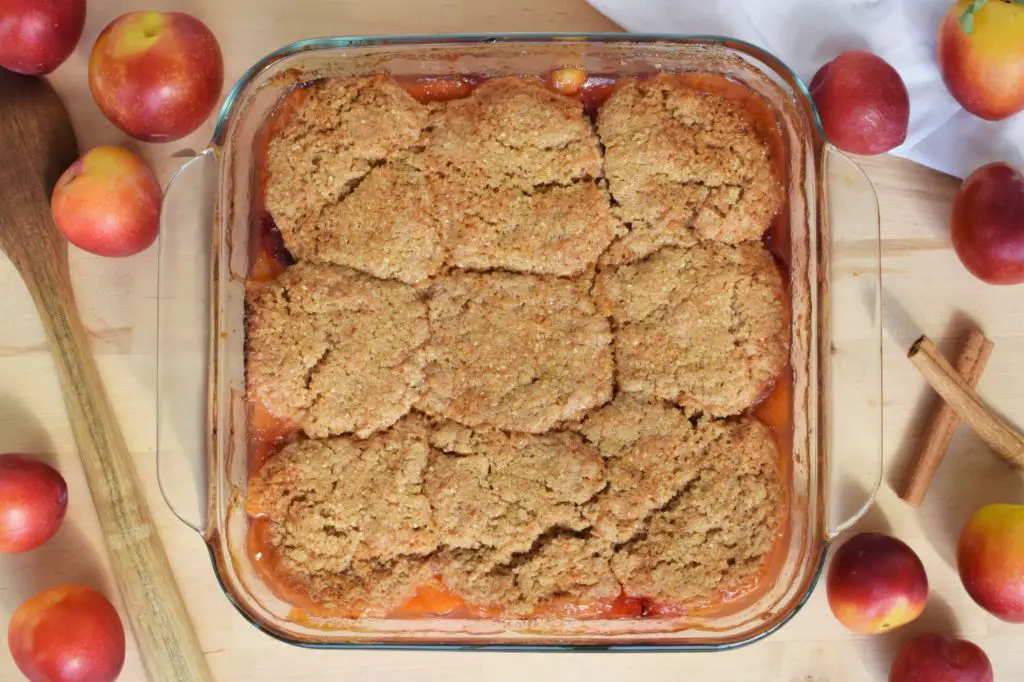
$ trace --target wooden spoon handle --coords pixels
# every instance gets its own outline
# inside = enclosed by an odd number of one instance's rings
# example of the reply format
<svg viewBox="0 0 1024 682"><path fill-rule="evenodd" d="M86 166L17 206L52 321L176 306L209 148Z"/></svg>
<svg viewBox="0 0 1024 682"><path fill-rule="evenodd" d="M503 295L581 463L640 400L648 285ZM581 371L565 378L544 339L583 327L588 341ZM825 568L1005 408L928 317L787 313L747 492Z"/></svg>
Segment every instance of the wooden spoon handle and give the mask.
<svg viewBox="0 0 1024 682"><path fill-rule="evenodd" d="M205 682L213 679L149 511L136 471L106 394L74 303L73 293L63 258L39 258L17 264L38 308L51 345L69 417L109 553L113 571L124 605L124 610L130 620L149 679L155 682Z"/></svg>

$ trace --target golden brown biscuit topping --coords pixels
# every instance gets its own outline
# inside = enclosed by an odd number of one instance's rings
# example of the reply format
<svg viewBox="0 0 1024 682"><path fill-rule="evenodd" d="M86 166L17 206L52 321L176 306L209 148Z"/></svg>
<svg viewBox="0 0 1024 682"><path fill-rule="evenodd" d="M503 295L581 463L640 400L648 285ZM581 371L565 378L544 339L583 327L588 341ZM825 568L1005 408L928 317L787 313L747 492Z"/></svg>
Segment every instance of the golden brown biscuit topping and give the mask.
<svg viewBox="0 0 1024 682"><path fill-rule="evenodd" d="M579 102L546 89L540 81L517 78L495 78L482 83L469 97L435 105L420 162L427 169L444 174L455 173L480 180L483 185L491 187L514 186L531 193L537 186L549 184L569 185L582 178L596 178L601 175L602 159L597 138Z"/></svg>
<svg viewBox="0 0 1024 682"><path fill-rule="evenodd" d="M460 273L436 279L430 285L428 303L431 334L426 350L424 393L416 406L432 415L445 417L469 426L488 426L540 434L563 421L575 419L612 397L611 333L607 318L597 313L587 294L588 282L496 272L486 274Z"/></svg>
<svg viewBox="0 0 1024 682"><path fill-rule="evenodd" d="M658 401L650 402L621 392L613 403L589 415L581 431L607 457L608 485L586 507L585 514L592 525L592 534L613 543L624 543L642 532L651 514L665 505L698 475L707 451L707 438L701 423L692 424L680 409Z"/></svg>
<svg viewBox="0 0 1024 682"><path fill-rule="evenodd" d="M785 496L775 441L766 426L742 414L766 392L788 359L785 292L779 270L758 240L780 208L783 197L765 143L735 102L666 77L622 83L598 113L598 135L577 99L557 94L530 78L491 78L460 99L422 105L386 76L321 81L311 86L269 149L266 205L298 263L273 282L250 286L247 325L247 397L305 431L267 461L251 482L247 505L260 516L276 572L316 604L349 616L385 616L401 608L420 586L440 584L483 612L529 618L555 615L559 604L609 603L624 596L677 605L744 591L762 575L784 519Z"/></svg>
<svg viewBox="0 0 1024 682"><path fill-rule="evenodd" d="M605 151L605 172L620 215L630 226L630 233L604 255L607 262L615 264L634 261L665 245L688 246L698 240L711 239L733 243L760 238L782 205L782 190L772 172L768 147L739 106L720 95L682 86L674 76L660 76L654 79L628 82L619 87L598 112L598 128Z"/></svg>
<svg viewBox="0 0 1024 682"><path fill-rule="evenodd" d="M497 563L476 552L453 550L440 553L436 561L445 584L475 604L498 609L512 616L530 616L538 607L551 605L561 600L571 603L589 603L616 598L621 592L621 588L610 567L611 546L607 543L557 532L538 540L532 550L505 563Z"/></svg>
<svg viewBox="0 0 1024 682"><path fill-rule="evenodd" d="M401 161L395 161L373 168L342 200L324 207L316 223L318 229L310 238L306 259L349 266L380 278L389 278L412 284L426 280L441 269L445 257L444 234L435 204L435 194L429 178L417 169Z"/></svg>
<svg viewBox="0 0 1024 682"><path fill-rule="evenodd" d="M666 247L636 263L599 271L593 291L600 309L613 317L615 324L615 361L618 386L622 390L669 400L688 408L720 416L734 415L753 405L765 393L788 359L787 331L785 327L784 293L780 274L770 255L758 243L725 244L717 242L705 242L685 248Z"/></svg>
<svg viewBox="0 0 1024 682"><path fill-rule="evenodd" d="M427 309L412 288L394 281L378 280L349 268L298 263L274 282L251 289L249 297L247 372L250 399L261 401L273 415L298 421L309 436L319 437L352 432L363 437L390 425L406 414L421 392L425 359L422 348L428 337Z"/></svg>
<svg viewBox="0 0 1024 682"><path fill-rule="evenodd" d="M784 499L779 474L778 453L767 427L749 417L736 420L705 420L704 427L709 430L710 439L697 475L662 509L653 514L643 535L619 548L612 560L612 566L627 594L678 603L712 594L717 590L738 591L750 587L761 571L779 531Z"/></svg>
<svg viewBox="0 0 1024 682"><path fill-rule="evenodd" d="M431 576L424 558L436 549L438 541L424 484L430 450L427 439L426 420L420 415L410 415L386 431L364 440L347 437L296 441L266 463L251 484L249 503L269 518L268 537L278 554L280 566L289 579L309 586L315 599L324 598L328 603L362 601L380 608L382 604L399 605L407 595L386 593L400 583L410 591ZM399 568L410 573L412 583L395 575L384 582L389 588L377 584L382 576Z"/></svg>
<svg viewBox="0 0 1024 682"><path fill-rule="evenodd" d="M433 186L444 223L450 263L457 267L478 270L497 269L564 276L577 275L593 264L619 231L618 222L612 214L607 190L596 181L601 175L601 157L598 140L579 102L553 92L536 80L498 77L481 84L469 97L438 105L424 138L422 152L409 159L437 178Z"/></svg>
<svg viewBox="0 0 1024 682"><path fill-rule="evenodd" d="M322 80L304 90L305 98L284 130L270 142L268 153L268 176L266 204L296 255L302 257L302 238L310 232L321 209L348 193L357 181L396 151L408 148L416 143L427 120L427 109L418 103L397 84L384 75L359 78Z"/></svg>
<svg viewBox="0 0 1024 682"><path fill-rule="evenodd" d="M582 513L582 506L604 487L607 482L604 463L597 451L576 434L563 432L538 435L505 433L493 430L472 430L447 422L430 437L436 450L432 453L425 482L425 491L432 508L441 543L451 548L479 550L479 561L506 562L515 554L528 551L538 537L554 528L582 530L589 526Z"/></svg>

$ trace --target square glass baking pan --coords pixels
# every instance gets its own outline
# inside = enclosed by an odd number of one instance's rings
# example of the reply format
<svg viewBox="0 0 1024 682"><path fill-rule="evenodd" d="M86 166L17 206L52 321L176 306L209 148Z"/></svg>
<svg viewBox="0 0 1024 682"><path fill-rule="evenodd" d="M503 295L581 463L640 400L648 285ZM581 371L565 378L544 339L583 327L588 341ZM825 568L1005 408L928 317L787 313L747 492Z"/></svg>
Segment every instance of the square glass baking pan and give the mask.
<svg viewBox="0 0 1024 682"><path fill-rule="evenodd" d="M223 591L244 617L266 632L287 642L308 646L508 649L717 650L752 642L776 630L795 614L814 589L830 540L854 522L872 502L881 477L882 420L879 220L872 184L854 163L825 142L817 115L804 85L780 60L752 45L725 37L629 34L567 35L504 35L408 36L315 39L292 44L267 56L248 71L227 97L208 148L181 153L189 159L170 182L164 200L159 248L158 467L161 489L173 511L205 538ZM745 86L768 107L780 137L787 198L775 247L789 263L791 342L791 435L782 446L789 505L779 546L767 577L754 595L718 609L682 616L584 620L553 618L530 620L433 618L377 619L301 618L263 582L247 548L249 520L244 506L247 472L244 348L245 283L251 260L250 232L257 135L282 95L297 84L320 78L385 73L401 78L458 76L542 75L562 66L581 67L590 75L616 78L680 72L715 73Z"/></svg>

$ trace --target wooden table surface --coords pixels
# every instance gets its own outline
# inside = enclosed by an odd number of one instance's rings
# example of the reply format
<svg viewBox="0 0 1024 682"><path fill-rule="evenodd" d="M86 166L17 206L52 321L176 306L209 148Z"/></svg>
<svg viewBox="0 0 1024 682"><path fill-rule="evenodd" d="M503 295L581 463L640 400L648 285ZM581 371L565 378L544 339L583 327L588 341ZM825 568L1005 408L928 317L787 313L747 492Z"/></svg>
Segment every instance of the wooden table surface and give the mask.
<svg viewBox="0 0 1024 682"><path fill-rule="evenodd" d="M903 354L914 338L926 332L951 354L960 330L973 320L997 343L979 391L1016 424L1024 422L1024 288L992 288L975 281L958 263L948 241L947 216L957 181L898 159L883 157L862 161L879 194L883 224L885 291L885 478L876 505L857 528L894 532L922 556L932 585L929 607L918 621L885 637L852 636L830 616L821 587L795 619L766 641L729 653L584 655L441 652L310 651L282 644L258 632L231 608L218 586L203 541L174 518L160 499L155 476L156 249L122 261L102 259L71 249L72 277L101 371L148 494L156 521L217 680L255 681L364 679L383 680L666 680L862 682L885 679L894 651L910 636L929 631L961 635L981 644L993 661L997 680L1024 679L1023 626L1009 626L984 613L964 593L954 569L954 543L962 522L980 505L994 501L1024 502L1024 477L1008 468L963 427L922 510L914 511L899 501L894 491L915 448L935 399ZM121 143L145 155L164 183L181 161L170 158L177 149L204 147L213 128L209 123L185 141L161 146L130 141L101 116L85 82L88 50L104 25L123 12L139 9L182 10L198 15L218 36L226 59L226 89L264 53L295 40L321 35L525 31L610 31L618 28L580 0L290 0L155 1L144 6L129 0L90 0L87 26L77 52L51 77L69 107L82 148ZM0 624L6 623L15 607L34 592L63 582L82 581L98 587L117 600L88 490L82 475L45 338L31 301L12 266L0 257L0 451L33 452L60 467L70 487L70 508L61 532L42 548L24 555L0 557ZM132 639L122 680L145 679ZM20 679L6 649L0 646L0 680Z"/></svg>

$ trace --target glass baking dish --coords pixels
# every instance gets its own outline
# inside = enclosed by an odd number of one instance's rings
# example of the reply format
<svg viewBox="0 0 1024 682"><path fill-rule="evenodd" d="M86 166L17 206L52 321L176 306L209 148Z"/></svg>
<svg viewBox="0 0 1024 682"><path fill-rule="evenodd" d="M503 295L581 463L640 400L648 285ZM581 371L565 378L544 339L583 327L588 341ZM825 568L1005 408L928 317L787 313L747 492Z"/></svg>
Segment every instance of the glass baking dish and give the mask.
<svg viewBox="0 0 1024 682"><path fill-rule="evenodd" d="M159 247L158 467L161 489L173 511L204 538L224 592L245 618L267 633L290 643L313 646L525 649L718 650L752 642L774 631L795 614L814 588L830 541L857 519L872 502L881 477L881 281L878 207L871 184L855 163L825 143L817 116L804 84L777 58L751 45L724 37L620 34L581 35L536 34L330 38L301 41L272 53L249 69L227 97L208 148L181 153L189 159L167 186ZM789 224L792 392L792 455L785 468L790 504L780 551L766 583L754 598L704 615L607 620L332 619L294 618L291 605L278 598L260 578L246 549L248 521L244 506L247 477L244 365L244 290L251 252L249 246L256 135L283 93L296 84L322 77L385 73L401 77L543 74L561 66L580 66L590 74L618 76L695 71L723 75L750 88L770 106L784 147L788 199L781 218Z"/></svg>

